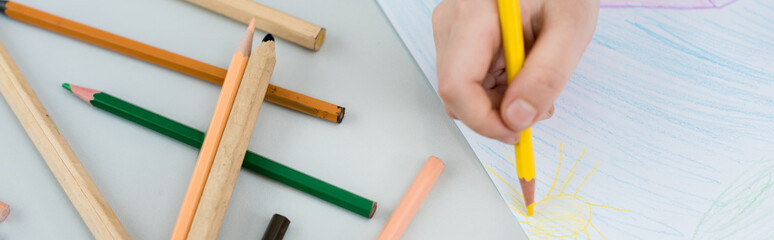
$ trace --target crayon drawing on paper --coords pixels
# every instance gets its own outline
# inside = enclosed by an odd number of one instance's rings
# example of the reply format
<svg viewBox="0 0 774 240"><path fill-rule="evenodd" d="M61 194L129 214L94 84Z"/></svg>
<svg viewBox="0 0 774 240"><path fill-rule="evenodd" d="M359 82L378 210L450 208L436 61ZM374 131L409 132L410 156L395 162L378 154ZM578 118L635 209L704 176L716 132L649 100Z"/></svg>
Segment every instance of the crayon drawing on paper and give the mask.
<svg viewBox="0 0 774 240"><path fill-rule="evenodd" d="M774 0L601 0L602 7L595 36L565 89L555 103L556 113L551 119L536 124L533 129L537 172L536 201L545 206L536 208L536 216L526 218L513 161L512 147L480 136L458 121L458 127L523 229L531 239L773 239L774 204L774 68ZM432 10L441 0L377 0L431 85L437 87L431 18Z"/></svg>
<svg viewBox="0 0 774 240"><path fill-rule="evenodd" d="M490 165L483 163L487 170L509 188L507 201L510 209L527 220L519 222L527 225L527 236L536 239L554 239L585 237L589 240L592 235L604 237L603 233L594 225L592 215L594 208L601 208L601 210L611 210L629 212L628 210L620 209L610 206L589 202L580 192L581 188L598 167L598 162L574 190L566 188L576 175L576 167L583 157L586 150L582 153L568 173L560 180L560 175L563 155L562 150L562 144L559 143L559 159L556 174L545 197L535 203L535 215L528 217L524 213L525 205L521 192L516 190L502 175L514 181L518 176L509 175L506 171L498 173ZM516 160L507 153L511 150L507 148L505 154L510 164L508 167L513 169L512 173L516 172Z"/></svg>

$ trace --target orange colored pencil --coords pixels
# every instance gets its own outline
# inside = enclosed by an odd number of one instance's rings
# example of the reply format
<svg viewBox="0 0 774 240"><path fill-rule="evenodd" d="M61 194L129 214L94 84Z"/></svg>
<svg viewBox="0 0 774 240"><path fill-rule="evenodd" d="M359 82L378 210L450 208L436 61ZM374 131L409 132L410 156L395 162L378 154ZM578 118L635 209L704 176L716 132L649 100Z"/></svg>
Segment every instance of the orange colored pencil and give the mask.
<svg viewBox="0 0 774 240"><path fill-rule="evenodd" d="M239 87L249 58L255 26L254 19L250 24L236 52L233 54L228 73L225 78L223 87L220 94L214 113L204 139L191 180L179 213L177 221L172 234L171 239L186 239L192 223L215 157L216 152L221 139Z"/></svg>
<svg viewBox="0 0 774 240"><path fill-rule="evenodd" d="M227 74L227 70L133 40L76 22L11 1L0 0L0 11L11 18L68 36L133 57L207 81L222 85ZM270 102L333 122L340 123L344 116L345 108L286 89L275 86L270 84L265 99Z"/></svg>
<svg viewBox="0 0 774 240"><path fill-rule="evenodd" d="M377 240L395 240L399 239L413 217L418 210L421 204L430 191L433 185L446 165L441 160L431 155L426 161L419 173L390 217L384 227Z"/></svg>

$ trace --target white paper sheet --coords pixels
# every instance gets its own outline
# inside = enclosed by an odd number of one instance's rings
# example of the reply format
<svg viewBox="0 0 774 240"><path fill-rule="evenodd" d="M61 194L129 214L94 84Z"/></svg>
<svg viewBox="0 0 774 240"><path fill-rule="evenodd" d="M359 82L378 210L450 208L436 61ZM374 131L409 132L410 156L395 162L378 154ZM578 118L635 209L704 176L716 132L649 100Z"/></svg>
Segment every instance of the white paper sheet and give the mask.
<svg viewBox="0 0 774 240"><path fill-rule="evenodd" d="M512 163L513 148L478 135L459 122L457 124L515 216L532 239L774 239L774 101L774 0L603 0L597 31L585 55L556 104L555 117L533 126L537 171L536 202L536 216L526 219L515 169ZM377 0L433 87L437 87L431 20L432 9L441 0Z"/></svg>

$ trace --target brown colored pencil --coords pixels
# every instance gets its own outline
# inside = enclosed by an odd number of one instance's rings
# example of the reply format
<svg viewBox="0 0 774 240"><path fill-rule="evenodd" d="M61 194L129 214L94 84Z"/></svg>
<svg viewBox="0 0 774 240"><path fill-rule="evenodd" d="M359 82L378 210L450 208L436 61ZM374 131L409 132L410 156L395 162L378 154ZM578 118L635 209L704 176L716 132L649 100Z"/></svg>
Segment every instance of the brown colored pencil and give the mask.
<svg viewBox="0 0 774 240"><path fill-rule="evenodd" d="M90 177L40 101L3 45L0 42L0 91L32 141L75 208L93 235L97 239L130 239L128 234Z"/></svg>
<svg viewBox="0 0 774 240"><path fill-rule="evenodd" d="M68 36L130 56L180 72L191 76L222 85L228 71L224 69L130 39L85 25L26 6L12 1L0 0L0 10L9 17L18 20ZM267 91L266 100L279 105L333 122L340 123L344 116L345 108L279 87L270 85Z"/></svg>
<svg viewBox="0 0 774 240"><path fill-rule="evenodd" d="M271 219L269 224L263 236L262 235L262 240L282 240L288 229L290 222L290 220L284 216L279 214L274 214Z"/></svg>
<svg viewBox="0 0 774 240"><path fill-rule="evenodd" d="M186 0L186 1L243 23L248 23L252 18L256 19L256 27L262 30L299 45L315 51L319 50L325 39L326 29L316 25L258 3L252 0Z"/></svg>
<svg viewBox="0 0 774 240"><path fill-rule="evenodd" d="M237 93L235 102L230 114L211 169L187 239L217 239L220 228L228 207L229 202L256 122L275 64L274 38L269 33L251 56L241 84Z"/></svg>
<svg viewBox="0 0 774 240"><path fill-rule="evenodd" d="M240 86L250 53L253 38L254 28L254 23L251 23L240 42L239 47L233 55L225 81L224 86L221 91L209 126L207 131L184 199L172 234L171 239L185 239L187 236L195 215L215 158L218 147L221 142L238 90Z"/></svg>

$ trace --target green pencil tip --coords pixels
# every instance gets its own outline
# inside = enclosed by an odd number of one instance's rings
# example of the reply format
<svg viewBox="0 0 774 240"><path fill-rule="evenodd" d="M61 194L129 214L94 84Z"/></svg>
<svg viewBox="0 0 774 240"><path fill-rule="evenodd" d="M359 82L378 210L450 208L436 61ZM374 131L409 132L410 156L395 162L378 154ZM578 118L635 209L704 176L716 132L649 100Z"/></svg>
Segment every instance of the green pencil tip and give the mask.
<svg viewBox="0 0 774 240"><path fill-rule="evenodd" d="M62 86L64 88L71 92L72 92L71 88L69 83L63 83Z"/></svg>

